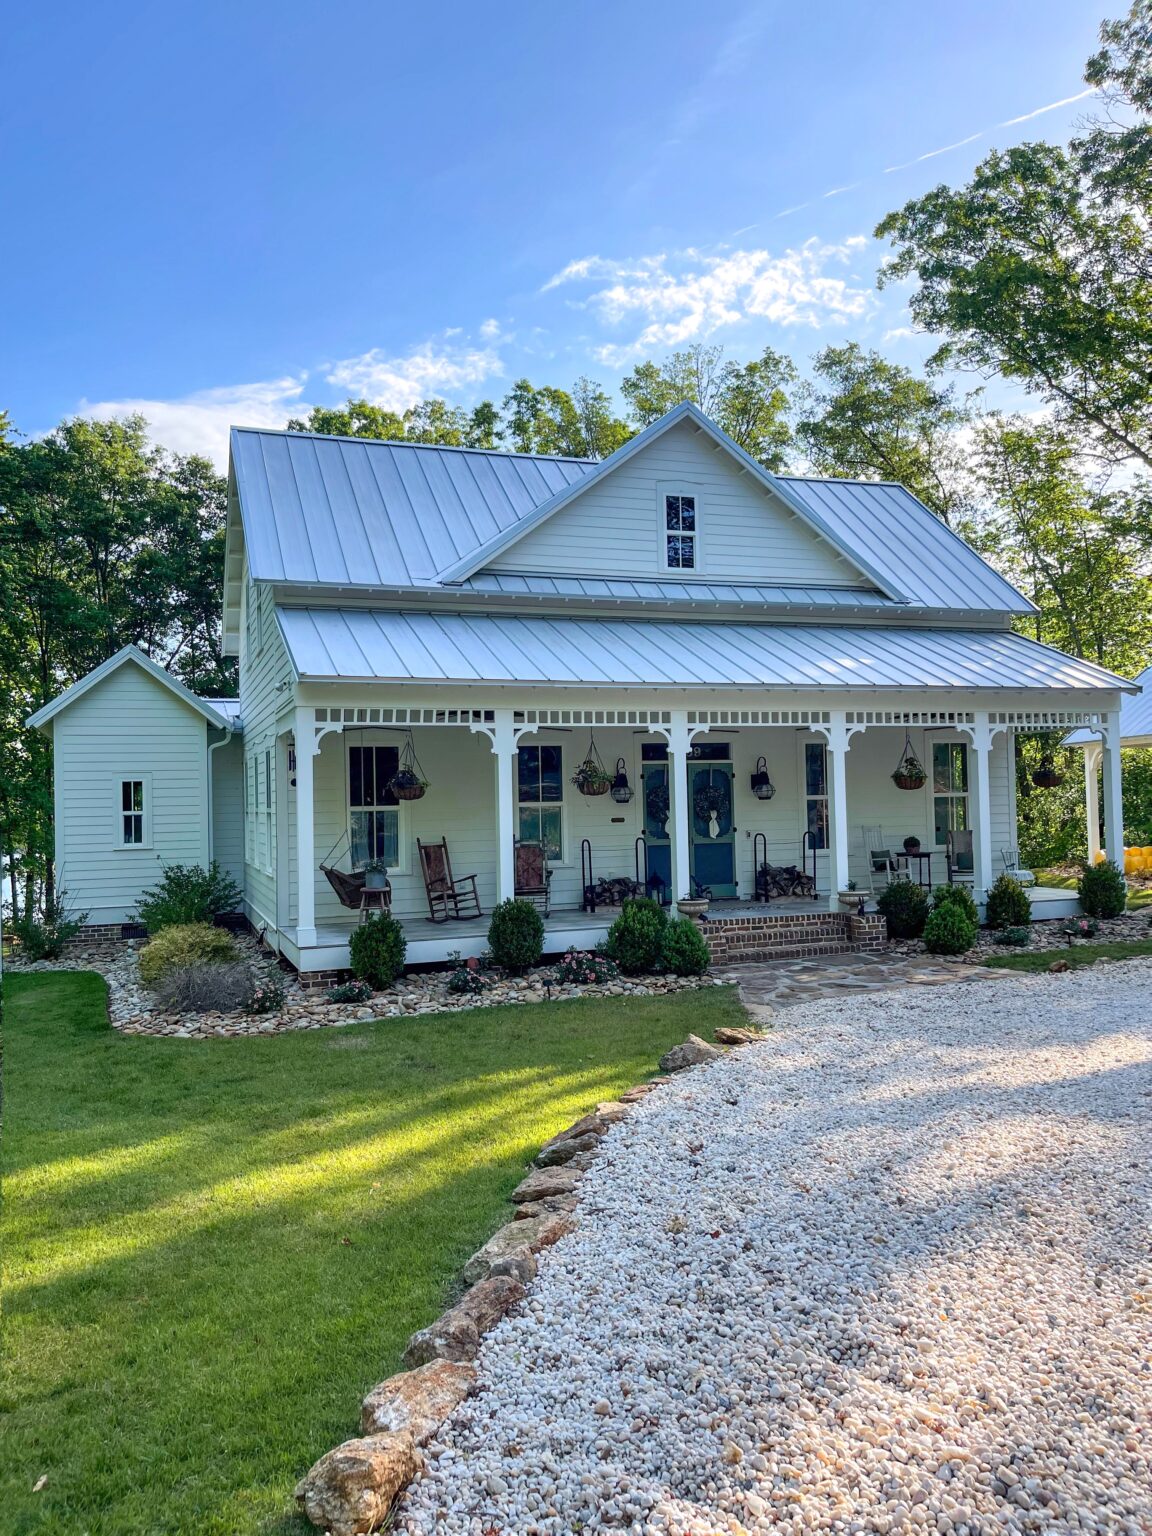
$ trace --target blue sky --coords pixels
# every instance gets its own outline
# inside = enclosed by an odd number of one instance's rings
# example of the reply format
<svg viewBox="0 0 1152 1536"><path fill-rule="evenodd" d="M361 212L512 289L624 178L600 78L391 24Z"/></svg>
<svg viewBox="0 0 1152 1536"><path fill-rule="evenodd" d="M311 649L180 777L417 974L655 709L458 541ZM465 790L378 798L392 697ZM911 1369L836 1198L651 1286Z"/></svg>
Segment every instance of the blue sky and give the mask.
<svg viewBox="0 0 1152 1536"><path fill-rule="evenodd" d="M822 345L853 337L913 364L929 349L908 331L904 292L873 289L883 249L870 236L882 214L940 181L960 182L991 145L1067 136L1090 99L1027 116L1084 90L1081 72L1102 18L1126 7L1075 0L1002 0L787 3L506 5L272 4L116 5L25 7L7 18L0 127L5 145L1 401L23 432L42 433L67 414L142 409L168 447L225 455L227 423L277 425L309 404L362 394L399 409L433 392L463 403L502 394L516 376L565 386L583 372L613 388L633 360L702 339L747 357L768 343L802 361Z"/></svg>

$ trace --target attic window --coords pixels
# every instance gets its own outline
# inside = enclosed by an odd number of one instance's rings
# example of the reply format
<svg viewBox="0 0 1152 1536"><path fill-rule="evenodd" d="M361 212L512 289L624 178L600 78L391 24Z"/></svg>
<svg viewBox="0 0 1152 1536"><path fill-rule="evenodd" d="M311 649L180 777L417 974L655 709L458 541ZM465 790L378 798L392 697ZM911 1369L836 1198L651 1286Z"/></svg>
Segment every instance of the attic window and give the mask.
<svg viewBox="0 0 1152 1536"><path fill-rule="evenodd" d="M669 570L695 570L697 566L697 540L696 495L676 494L664 494L665 544L665 564Z"/></svg>

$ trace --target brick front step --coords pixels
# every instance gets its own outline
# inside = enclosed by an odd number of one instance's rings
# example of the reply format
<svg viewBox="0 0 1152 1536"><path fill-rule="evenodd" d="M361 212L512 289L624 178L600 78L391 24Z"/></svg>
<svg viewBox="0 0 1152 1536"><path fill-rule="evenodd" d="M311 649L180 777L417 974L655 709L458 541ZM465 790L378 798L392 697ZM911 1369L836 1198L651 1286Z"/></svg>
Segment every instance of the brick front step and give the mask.
<svg viewBox="0 0 1152 1536"><path fill-rule="evenodd" d="M713 965L780 959L800 959L830 954L875 951L881 948L886 937L884 920L877 914L856 915L847 913L814 912L773 917L759 915L709 919L701 925Z"/></svg>

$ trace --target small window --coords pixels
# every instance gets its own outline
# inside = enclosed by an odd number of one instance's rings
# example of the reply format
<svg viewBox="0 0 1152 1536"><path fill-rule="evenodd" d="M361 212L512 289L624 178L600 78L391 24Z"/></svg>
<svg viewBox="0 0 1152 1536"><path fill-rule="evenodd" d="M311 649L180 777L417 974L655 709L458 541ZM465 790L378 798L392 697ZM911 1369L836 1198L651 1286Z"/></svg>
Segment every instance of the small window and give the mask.
<svg viewBox="0 0 1152 1536"><path fill-rule="evenodd" d="M146 841L145 828L146 807L145 802L145 785L143 779L126 779L121 781L120 792L121 844L126 847L143 847Z"/></svg>
<svg viewBox="0 0 1152 1536"><path fill-rule="evenodd" d="M263 809L265 863L264 867L268 873L272 873L274 845L273 804L273 754L271 749L266 749L264 755L264 775L265 791Z"/></svg>
<svg viewBox="0 0 1152 1536"><path fill-rule="evenodd" d="M664 507L665 564L669 570L695 570L697 566L697 524L695 495L679 494L664 494Z"/></svg>
<svg viewBox="0 0 1152 1536"><path fill-rule="evenodd" d="M549 861L563 862L563 767L561 746L525 745L518 748L518 834L521 841L543 844Z"/></svg>
<svg viewBox="0 0 1152 1536"><path fill-rule="evenodd" d="M965 744L935 742L932 751L932 780L934 807L934 834L936 846L946 846L948 832L969 830L968 803L968 771L967 748Z"/></svg>

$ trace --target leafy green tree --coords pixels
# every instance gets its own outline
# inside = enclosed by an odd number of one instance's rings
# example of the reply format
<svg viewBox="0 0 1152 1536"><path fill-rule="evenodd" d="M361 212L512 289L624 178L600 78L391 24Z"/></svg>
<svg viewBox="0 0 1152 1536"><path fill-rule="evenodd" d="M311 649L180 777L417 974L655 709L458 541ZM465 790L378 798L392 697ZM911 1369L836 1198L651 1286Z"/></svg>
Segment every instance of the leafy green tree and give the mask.
<svg viewBox="0 0 1152 1536"><path fill-rule="evenodd" d="M919 326L943 339L931 362L1016 379L1051 405L1061 421L1090 438L1098 451L1114 459L1136 459L1152 467L1152 177L1150 43L1152 3L1137 0L1126 20L1102 27L1102 48L1087 65L1089 82L1105 87L1110 103L1125 121L1094 122L1087 133L1065 147L1039 142L991 153L978 167L970 184L958 190L942 185L885 217L875 233L894 242L895 258L880 272L880 285L913 277L920 283L909 304Z"/></svg>
<svg viewBox="0 0 1152 1536"><path fill-rule="evenodd" d="M287 430L353 437L364 437L387 440L402 440L406 434L404 420L398 415L366 400L349 398L342 406L330 407L316 406L311 409L307 417L290 419L286 424Z"/></svg>
<svg viewBox="0 0 1152 1536"><path fill-rule="evenodd" d="M629 405L633 420L642 429L687 399L715 421L742 448L772 472L783 468L792 433L788 423L789 393L797 378L793 363L766 347L759 357L744 364L724 360L722 347L697 345L674 354L658 364L649 360L637 365L621 384L621 391Z"/></svg>
<svg viewBox="0 0 1152 1536"><path fill-rule="evenodd" d="M951 386L937 388L907 369L853 343L825 348L813 360L813 378L802 391L795 437L815 470L820 474L857 479L897 481L905 486L947 522L965 503L964 458L957 434L972 418L968 400L958 400Z"/></svg>
<svg viewBox="0 0 1152 1536"><path fill-rule="evenodd" d="M450 407L442 398L428 398L405 411L403 438L410 442L455 447L467 446L470 430L470 419L467 411L460 407Z"/></svg>

